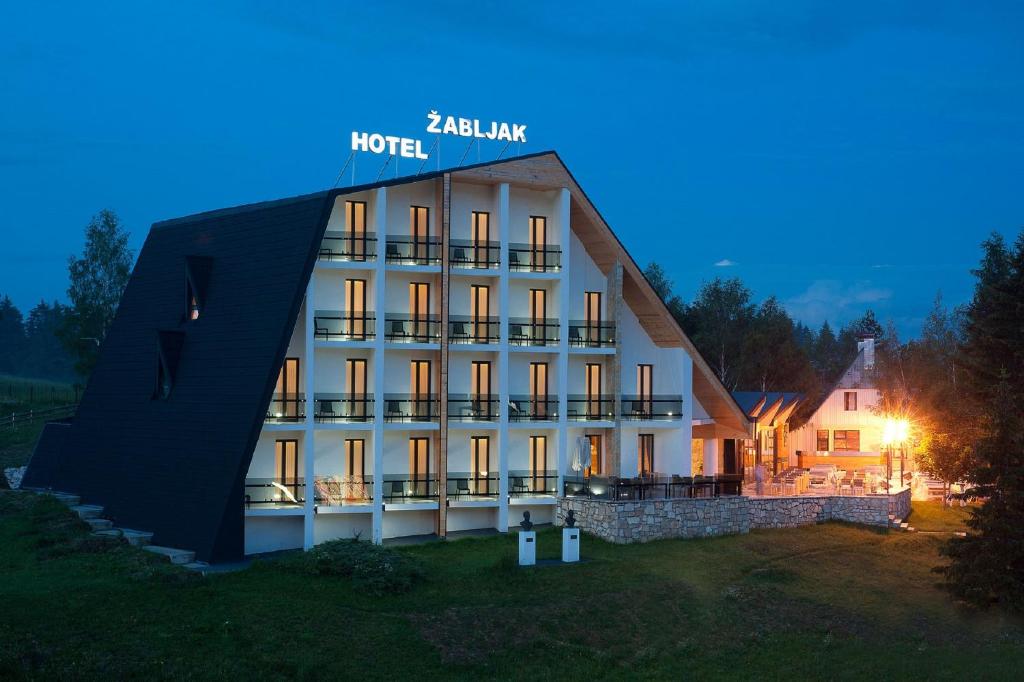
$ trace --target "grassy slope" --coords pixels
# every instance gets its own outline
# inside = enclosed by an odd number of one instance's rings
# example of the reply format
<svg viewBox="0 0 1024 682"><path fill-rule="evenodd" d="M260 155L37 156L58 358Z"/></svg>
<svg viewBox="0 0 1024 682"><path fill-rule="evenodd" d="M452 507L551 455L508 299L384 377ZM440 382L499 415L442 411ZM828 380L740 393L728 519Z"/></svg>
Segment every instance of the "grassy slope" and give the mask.
<svg viewBox="0 0 1024 682"><path fill-rule="evenodd" d="M73 388L68 384L46 380L24 378L0 374L0 419L12 413L19 413L34 409L44 409L68 404L73 398ZM7 467L20 466L27 463L43 426L41 421L21 427L18 431L0 430L0 471ZM32 402L28 400L28 389L31 385L34 389ZM56 391L56 400L51 400L51 388Z"/></svg>
<svg viewBox="0 0 1024 682"><path fill-rule="evenodd" d="M104 677L147 676L366 678L576 678L678 677L695 674L738 677L890 677L1010 678L1024 663L1024 626L999 613L974 613L955 606L934 584L937 536L877 532L838 524L696 541L668 541L620 548L585 537L583 565L521 570L514 567L515 541L511 535L403 548L427 564L429 581L407 595L373 598L352 591L344 580L293 574L278 562L261 562L240 573L190 579L167 567L151 565L134 550L99 551L90 545L66 556L51 557L45 545L66 513L50 500L28 503L32 495L0 492L0 678L16 674ZM540 556L557 557L560 534L548 529L539 533Z"/></svg>

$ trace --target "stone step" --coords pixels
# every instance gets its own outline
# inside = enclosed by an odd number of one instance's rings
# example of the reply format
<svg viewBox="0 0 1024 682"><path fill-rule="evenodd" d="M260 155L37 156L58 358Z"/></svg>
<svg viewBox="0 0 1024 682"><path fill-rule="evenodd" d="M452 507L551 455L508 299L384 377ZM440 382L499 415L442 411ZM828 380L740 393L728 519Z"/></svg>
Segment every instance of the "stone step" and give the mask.
<svg viewBox="0 0 1024 682"><path fill-rule="evenodd" d="M178 565L184 565L193 563L195 556L195 552L191 551L153 545L146 545L143 549L150 552L164 556L173 564Z"/></svg>
<svg viewBox="0 0 1024 682"><path fill-rule="evenodd" d="M115 529L119 532L126 542L135 547L144 547L148 546L153 536L152 532L134 530L125 528L119 528Z"/></svg>
<svg viewBox="0 0 1024 682"><path fill-rule="evenodd" d="M96 505L83 505L79 504L79 505L70 506L71 511L75 512L82 520L99 517L103 511L103 507Z"/></svg>
<svg viewBox="0 0 1024 682"><path fill-rule="evenodd" d="M61 492L51 492L48 494L69 507L80 505L80 496Z"/></svg>
<svg viewBox="0 0 1024 682"><path fill-rule="evenodd" d="M106 529L96 530L92 532L93 536L106 538L114 540L122 540L123 538L120 530L111 528L112 529Z"/></svg>
<svg viewBox="0 0 1024 682"><path fill-rule="evenodd" d="M204 573L209 567L209 563L200 561L195 561L182 565L183 568L200 573Z"/></svg>
<svg viewBox="0 0 1024 682"><path fill-rule="evenodd" d="M108 530L112 528L112 523L110 520L96 517L94 518L88 518L84 519L94 532L95 531Z"/></svg>

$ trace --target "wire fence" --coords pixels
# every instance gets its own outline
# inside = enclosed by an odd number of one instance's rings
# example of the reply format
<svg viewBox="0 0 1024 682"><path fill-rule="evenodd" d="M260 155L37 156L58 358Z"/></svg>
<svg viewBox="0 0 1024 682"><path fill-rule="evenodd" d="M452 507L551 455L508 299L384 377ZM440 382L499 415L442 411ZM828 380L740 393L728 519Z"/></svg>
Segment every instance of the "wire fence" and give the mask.
<svg viewBox="0 0 1024 682"><path fill-rule="evenodd" d="M30 410L26 412L14 413L0 418L0 432L16 431L30 426L40 421L50 421L72 417L78 405L69 404L42 409Z"/></svg>

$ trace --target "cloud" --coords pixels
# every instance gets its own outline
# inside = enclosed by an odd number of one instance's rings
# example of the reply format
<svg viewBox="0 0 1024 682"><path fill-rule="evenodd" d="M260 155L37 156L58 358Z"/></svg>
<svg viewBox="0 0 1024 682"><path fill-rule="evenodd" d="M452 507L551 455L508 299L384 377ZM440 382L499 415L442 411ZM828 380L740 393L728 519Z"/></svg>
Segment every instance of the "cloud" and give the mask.
<svg viewBox="0 0 1024 682"><path fill-rule="evenodd" d="M835 326L861 315L865 309L882 304L892 298L892 290L876 286L869 281L858 281L851 284L846 284L838 280L816 280L803 292L786 300L783 305L794 318L810 326L815 327L828 320Z"/></svg>
<svg viewBox="0 0 1024 682"><path fill-rule="evenodd" d="M737 263L729 259L723 259L714 263L714 267L729 267L736 266Z"/></svg>

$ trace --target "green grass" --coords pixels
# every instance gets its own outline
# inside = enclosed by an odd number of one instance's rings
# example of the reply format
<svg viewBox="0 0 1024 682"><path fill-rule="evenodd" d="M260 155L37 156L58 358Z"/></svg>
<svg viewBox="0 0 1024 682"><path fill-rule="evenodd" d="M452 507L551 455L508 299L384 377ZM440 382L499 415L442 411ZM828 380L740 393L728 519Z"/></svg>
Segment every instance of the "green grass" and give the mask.
<svg viewBox="0 0 1024 682"><path fill-rule="evenodd" d="M82 541L84 531L56 502L24 493L0 494L0 677L87 678L165 677L315 679L355 677L370 679L656 679L692 677L771 678L1014 678L1024 663L1024 624L1000 612L977 612L955 604L934 584L939 536L882 532L835 524L712 539L615 546L584 536L582 565L521 569L515 566L516 540L510 535L400 548L424 564L428 579L407 594L373 597L354 589L348 579L297 572L288 561L261 561L241 572L200 578L151 561L134 549ZM557 557L560 532L540 531L539 557Z"/></svg>
<svg viewBox="0 0 1024 682"><path fill-rule="evenodd" d="M912 513L908 521L916 530L930 532L959 532L967 530L966 521L970 514L970 506L964 507L957 506L949 507L938 501L931 501L927 502L912 502Z"/></svg>
<svg viewBox="0 0 1024 682"><path fill-rule="evenodd" d="M73 386L65 383L0 374L0 420L13 413L20 413L36 409L44 409L72 404L75 400L75 391ZM21 466L27 462L43 427L42 420L20 426L17 430L0 429L0 473L5 467Z"/></svg>

